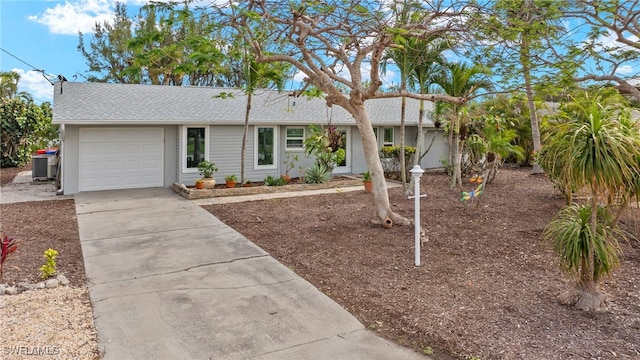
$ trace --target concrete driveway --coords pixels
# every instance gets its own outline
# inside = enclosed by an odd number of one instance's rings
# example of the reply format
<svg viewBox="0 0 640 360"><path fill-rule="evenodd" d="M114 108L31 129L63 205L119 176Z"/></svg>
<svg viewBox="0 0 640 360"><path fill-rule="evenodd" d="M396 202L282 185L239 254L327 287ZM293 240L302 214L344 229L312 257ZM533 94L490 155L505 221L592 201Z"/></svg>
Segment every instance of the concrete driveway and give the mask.
<svg viewBox="0 0 640 360"><path fill-rule="evenodd" d="M423 359L425 357L381 338L366 330L360 322L336 303L241 235L198 206L165 188L81 193L75 195L79 230L100 348L105 351L105 359Z"/></svg>

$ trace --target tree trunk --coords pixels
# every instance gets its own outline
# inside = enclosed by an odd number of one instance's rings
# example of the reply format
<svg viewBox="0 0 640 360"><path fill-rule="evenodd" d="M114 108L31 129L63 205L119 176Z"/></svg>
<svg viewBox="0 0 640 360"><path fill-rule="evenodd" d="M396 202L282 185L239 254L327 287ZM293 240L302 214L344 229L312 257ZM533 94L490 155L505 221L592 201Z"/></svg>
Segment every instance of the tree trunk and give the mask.
<svg viewBox="0 0 640 360"><path fill-rule="evenodd" d="M447 171L447 172L451 171L450 175L453 176L453 172L452 172L454 160L455 152L455 147L453 146L454 140L454 135L453 137L455 126L455 118L451 118L449 122L448 135L448 143L449 151L448 162L447 166L452 170ZM453 188L456 185L452 183L451 187Z"/></svg>
<svg viewBox="0 0 640 360"><path fill-rule="evenodd" d="M539 153L541 149L541 143L539 125L534 99L534 94L532 86L531 69L528 62L529 56L528 42L524 41L521 45L521 51L520 53L526 92L528 106L530 114L530 118L533 144L535 154ZM542 174L544 172L540 165L533 158L533 167L532 174Z"/></svg>
<svg viewBox="0 0 640 360"><path fill-rule="evenodd" d="M419 164L422 158L421 153L424 140L423 130L424 108L424 100L420 100L419 113L418 124L417 128L416 153L415 151L412 167ZM411 176L407 190L405 193L408 195L412 195L413 193L415 178Z"/></svg>
<svg viewBox="0 0 640 360"><path fill-rule="evenodd" d="M241 177L240 175L241 184L244 184L245 180L245 170L246 148L246 144L248 133L250 114L252 99L252 94L250 91L247 95L247 99L244 125L242 142L241 153Z"/></svg>
<svg viewBox="0 0 640 360"><path fill-rule="evenodd" d="M591 219L591 225L592 235L590 236L588 248L586 249L587 253L581 260L580 278L575 288L567 291L559 296L559 301L564 304L572 305L581 310L599 310L605 306L604 298L599 290L598 283L599 280L595 278L595 257L594 252L595 248L594 237L596 233L597 222L598 198L592 188L592 200L591 204L592 208Z"/></svg>
<svg viewBox="0 0 640 360"><path fill-rule="evenodd" d="M562 305L573 306L577 309L587 311L603 309L606 305L604 297L600 291L596 282L591 281L583 284L576 284L575 287L564 292L558 296L558 300Z"/></svg>
<svg viewBox="0 0 640 360"><path fill-rule="evenodd" d="M393 224L404 225L410 225L409 220L395 213L391 210L386 183L378 151L377 141L369 118L363 103L357 104L353 104L348 109L354 117L362 139L364 153L366 161L372 180L375 211L374 215L371 220L372 223L384 225L388 218Z"/></svg>
<svg viewBox="0 0 640 360"><path fill-rule="evenodd" d="M403 193L407 194L406 164L405 153L405 127L406 105L406 97L403 96L401 100L401 119L400 136L401 140L400 149L400 163L401 179L403 187Z"/></svg>

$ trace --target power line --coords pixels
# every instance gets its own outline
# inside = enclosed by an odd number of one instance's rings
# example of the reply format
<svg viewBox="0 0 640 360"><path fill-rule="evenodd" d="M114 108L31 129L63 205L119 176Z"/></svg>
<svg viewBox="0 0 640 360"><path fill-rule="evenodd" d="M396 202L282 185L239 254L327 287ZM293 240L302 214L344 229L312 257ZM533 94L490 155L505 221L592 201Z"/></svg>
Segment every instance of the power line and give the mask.
<svg viewBox="0 0 640 360"><path fill-rule="evenodd" d="M14 58L19 61L27 65L33 69L34 71L42 73L43 77L52 85L54 85L54 84L45 74L45 70L43 69L39 69L23 60L15 55L6 50L0 47L0 51L1 50Z"/></svg>

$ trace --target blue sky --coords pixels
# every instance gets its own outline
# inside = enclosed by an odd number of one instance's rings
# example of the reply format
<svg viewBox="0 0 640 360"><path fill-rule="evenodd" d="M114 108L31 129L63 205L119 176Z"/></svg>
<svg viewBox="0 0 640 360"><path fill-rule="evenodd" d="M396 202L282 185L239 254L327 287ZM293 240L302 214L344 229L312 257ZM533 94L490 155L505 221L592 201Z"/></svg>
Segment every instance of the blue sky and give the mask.
<svg viewBox="0 0 640 360"><path fill-rule="evenodd" d="M52 101L53 87L41 72L33 70L43 70L47 77L54 81L60 73L72 82L77 74L76 81L85 81L79 74L84 74L88 68L84 59L77 49L79 31L85 34L91 33L96 22L111 21L114 17L115 0L0 0L0 47L5 51L0 51L0 71L16 71L20 74L19 91L30 92L37 102ZM119 0L127 5L127 9L130 14L137 14L140 6L147 2L146 0ZM387 74L381 74L387 82L392 82L397 74L390 69ZM298 82L303 76L299 74L295 78ZM366 69L363 69L363 74L367 79Z"/></svg>
<svg viewBox="0 0 640 360"><path fill-rule="evenodd" d="M31 93L38 102L53 100L53 87L45 78L41 72L33 71L32 67L44 70L52 79L61 74L71 81L76 74L85 72L87 68L83 57L77 50L78 32L90 33L96 21L113 20L114 0L70 0L64 1L50 0L46 1L18 0L0 0L0 47L6 51L0 51L0 70L5 71L16 70L21 76L18 90ZM127 2L129 11L137 12L137 8L143 1L138 0L134 1L120 1ZM5 50L23 61L16 59Z"/></svg>
<svg viewBox="0 0 640 360"><path fill-rule="evenodd" d="M0 0L0 47L5 51L0 51L0 71L16 71L20 74L19 91L29 92L39 102L53 100L53 87L41 72L33 69L44 70L44 74L52 80L56 79L58 74L62 74L70 81L74 81L74 76L85 73L88 68L84 59L77 49L79 31L86 34L91 33L96 22L112 21L114 14L114 0ZM139 8L147 0L122 0L131 14L137 14ZM634 66L628 65L617 70L619 75L631 74L637 71ZM384 76L385 83L393 83L397 74L392 71ZM82 77L78 76L76 81L83 81Z"/></svg>

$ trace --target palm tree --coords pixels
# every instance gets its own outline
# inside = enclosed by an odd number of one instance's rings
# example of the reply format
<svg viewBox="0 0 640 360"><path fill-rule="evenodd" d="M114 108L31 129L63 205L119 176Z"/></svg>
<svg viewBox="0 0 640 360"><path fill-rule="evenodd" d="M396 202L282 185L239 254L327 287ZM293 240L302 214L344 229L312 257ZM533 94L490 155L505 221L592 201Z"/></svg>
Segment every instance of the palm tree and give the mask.
<svg viewBox="0 0 640 360"><path fill-rule="evenodd" d="M492 83L487 79L480 76L487 74L482 67L476 65L472 66L462 63L449 63L445 65L445 71L434 77L434 83L438 85L444 93L451 96L467 98L480 89L488 89L492 88ZM449 136L450 158L453 162L453 174L451 182L451 189L461 185L461 149L463 145L464 135L459 134L464 127L460 123L460 112L463 106L458 104L451 104L451 120L449 126Z"/></svg>
<svg viewBox="0 0 640 360"><path fill-rule="evenodd" d="M12 71L10 72L0 72L0 98L4 99L8 99L12 98L16 95L18 88L18 84L20 76L16 71Z"/></svg>
<svg viewBox="0 0 640 360"><path fill-rule="evenodd" d="M386 73L387 64L392 61L398 68L400 72L400 78L399 91L406 91L408 78L416 64L415 57L415 52L411 51L416 48L416 43L422 41L419 39L398 37L396 40L396 47L387 50L381 62L381 69L383 73ZM412 14L420 10L420 4L415 1L409 0L403 0L401 1L395 1L390 5L395 14L396 21L401 24L411 24ZM403 186L403 192L407 194L406 169L405 144L405 131L406 97L402 95L401 102L400 127L400 154L400 167L401 179Z"/></svg>
<svg viewBox="0 0 640 360"><path fill-rule="evenodd" d="M409 51L414 53L415 64L413 67L413 72L409 80L417 87L420 94L427 94L436 75L440 73L444 64L446 64L446 60L443 54L445 51L451 48L451 44L447 39L439 37L434 37L419 42L412 47ZM422 153L423 135L422 128L425 112L425 100L420 100L418 124L418 135L416 151L416 155L414 159L414 165L417 165L430 149L428 148ZM435 133L431 143L432 145L435 138ZM437 122L436 128L440 127Z"/></svg>
<svg viewBox="0 0 640 360"><path fill-rule="evenodd" d="M631 120L629 109L620 105L624 101L618 96L612 96L611 90L602 90L593 95L585 94L577 96L561 110L549 132L539 156L539 162L548 173L561 178L561 183L576 189L586 187L591 191L590 203L582 206L572 206L557 214L545 230L545 238L551 241L560 253L563 269L577 280L575 288L561 295L560 300L581 309L597 309L603 305L603 298L598 287L604 275L609 274L618 263L618 246L616 235L621 234L616 224L630 197L638 195L640 147L640 133L635 122ZM612 217L614 209L619 212Z"/></svg>
<svg viewBox="0 0 640 360"><path fill-rule="evenodd" d="M286 80L286 73L289 67L283 63L257 63L254 57L245 53L244 59L244 91L247 97L244 126L241 150L241 183L245 182L245 168L246 146L253 95L258 87L265 87L273 86L280 90L284 88Z"/></svg>
<svg viewBox="0 0 640 360"><path fill-rule="evenodd" d="M483 164L483 176L486 184L490 184L494 179L498 169L501 165L504 158L512 156L519 160L524 157L524 152L521 146L513 144L518 135L515 129L507 129L495 124L485 123L482 129L483 149L485 156L485 160Z"/></svg>

